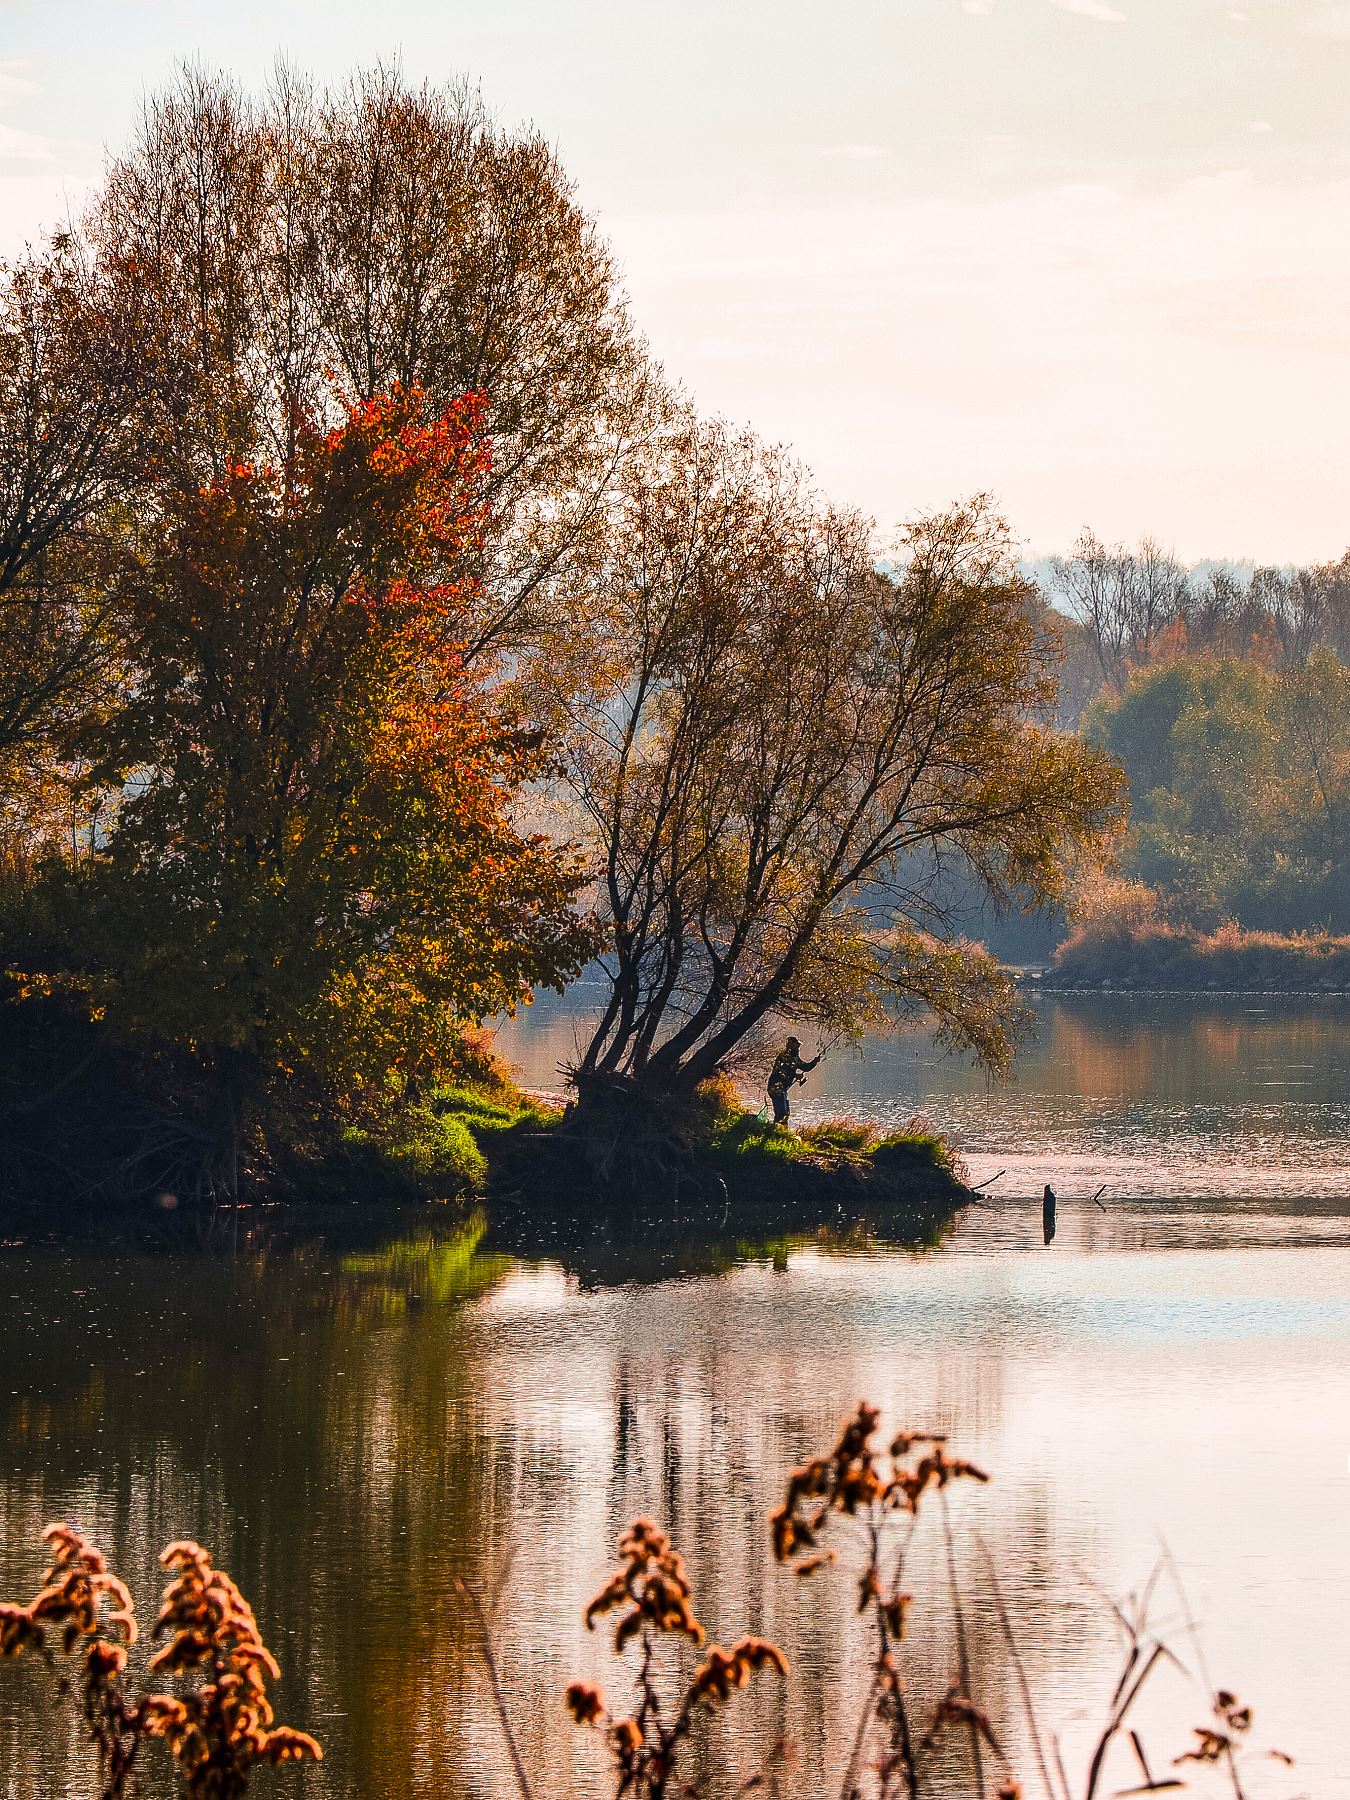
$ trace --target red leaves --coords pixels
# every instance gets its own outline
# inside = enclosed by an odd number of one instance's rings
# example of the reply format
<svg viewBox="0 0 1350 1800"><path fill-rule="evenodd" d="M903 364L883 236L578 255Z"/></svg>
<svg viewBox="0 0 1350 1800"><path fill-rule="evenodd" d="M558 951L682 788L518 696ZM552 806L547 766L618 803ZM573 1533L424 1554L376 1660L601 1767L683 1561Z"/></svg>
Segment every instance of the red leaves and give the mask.
<svg viewBox="0 0 1350 1800"><path fill-rule="evenodd" d="M107 984L108 1019L121 1032L243 1053L255 1070L306 1071L341 1113L397 1093L399 1074L434 1078L451 1057L461 1025L519 1003L535 983L565 980L586 953L570 904L580 873L548 843L517 833L510 814L516 791L539 767L539 747L500 716L483 674L465 667L462 644L473 637L490 450L482 434L485 399L470 393L436 414L419 388L397 388L350 405L328 431L302 425L284 467L233 455L218 480L168 505L167 531L154 535L124 597L137 634L142 683L109 732L102 759L112 782L134 767L157 772L124 800L108 851L114 905L134 913L111 924L101 939L133 947Z"/></svg>

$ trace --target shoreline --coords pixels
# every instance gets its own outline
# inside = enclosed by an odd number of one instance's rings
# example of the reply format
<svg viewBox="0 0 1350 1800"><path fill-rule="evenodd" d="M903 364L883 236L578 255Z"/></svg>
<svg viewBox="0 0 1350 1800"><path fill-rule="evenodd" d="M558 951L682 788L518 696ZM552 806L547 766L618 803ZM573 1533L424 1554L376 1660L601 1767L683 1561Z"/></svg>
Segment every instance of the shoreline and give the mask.
<svg viewBox="0 0 1350 1800"><path fill-rule="evenodd" d="M941 1239L971 1195L959 1157L940 1136L915 1129L886 1138L858 1120L839 1118L791 1132L764 1125L755 1114L737 1109L713 1113L662 1145L642 1181L598 1179L588 1140L568 1134L562 1114L525 1090L489 1091L462 1086L441 1091L386 1139L356 1133L311 1162L257 1169L234 1196L168 1192L153 1183L124 1183L111 1162L106 1183L98 1181L99 1159L27 1188L11 1183L0 1194L0 1248L45 1244L103 1246L143 1252L241 1251L315 1240L361 1242L403 1231L452 1229L480 1214L494 1240L524 1256L648 1247L660 1259L689 1246L859 1230L919 1248Z"/></svg>
<svg viewBox="0 0 1350 1800"><path fill-rule="evenodd" d="M1098 996L1106 994L1162 998L1249 998L1253 997L1335 1001L1350 999L1350 986L1294 986L1229 984L1211 980L1201 985L1174 983L1163 985L1130 978L1106 977L1095 981L1089 977L1055 978L1053 971L1021 971L1016 972L1018 986L1055 995L1078 996Z"/></svg>
<svg viewBox="0 0 1350 1800"><path fill-rule="evenodd" d="M1038 973L1022 971L1019 982L1045 992L1153 992L1161 994L1261 994L1325 998L1350 997L1350 937L1326 934L1280 935L1225 925L1207 934L1167 925L1141 930L1081 930L1060 947L1053 961Z"/></svg>

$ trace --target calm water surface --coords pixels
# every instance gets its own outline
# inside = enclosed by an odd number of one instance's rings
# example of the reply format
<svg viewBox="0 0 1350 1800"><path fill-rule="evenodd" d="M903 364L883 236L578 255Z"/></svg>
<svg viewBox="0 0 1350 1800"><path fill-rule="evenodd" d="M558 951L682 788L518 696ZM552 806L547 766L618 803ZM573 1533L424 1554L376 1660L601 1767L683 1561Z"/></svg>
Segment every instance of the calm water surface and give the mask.
<svg viewBox="0 0 1350 1800"><path fill-rule="evenodd" d="M580 1607L606 1574L612 1538L637 1509L667 1521L685 1547L709 1632L766 1631L790 1652L790 1683L738 1704L763 1733L795 1744L794 1791L823 1791L842 1766L858 1685L831 1647L857 1644L847 1567L807 1585L769 1559L764 1518L792 1461L830 1441L840 1415L866 1393L894 1420L943 1429L996 1478L954 1508L972 1599L976 1681L1035 1789L1006 1654L984 1601L981 1538L997 1566L1044 1711L1076 1770L1115 1676L1113 1633L1101 1596L1142 1583L1165 1540L1182 1572L1211 1673L1256 1705L1258 1738L1297 1755L1297 1766L1253 1763L1252 1793L1350 1795L1350 1116L1350 1011L1344 1003L1119 1001L1053 1003L1012 1087L995 1091L915 1037L827 1067L803 1110L865 1112L889 1122L921 1111L957 1133L976 1179L1006 1171L935 1254L815 1244L744 1254L724 1273L649 1284L585 1285L557 1263L526 1264L462 1245L347 1256L325 1247L261 1259L71 1258L19 1246L0 1251L0 1408L7 1446L0 1492L0 1595L31 1591L42 1524L69 1515L101 1537L151 1610L157 1548L173 1535L198 1534L242 1583L283 1665L280 1714L325 1739L326 1764L265 1791L388 1800L508 1794L511 1787L453 1586L457 1577L503 1584L499 1634L525 1753L544 1793L600 1791L591 1741L562 1718L559 1688L574 1673L616 1683L603 1639L580 1628ZM0 1678L0 1795L81 1793L62 1726L32 1723L40 1671ZM917 1596L911 1681L917 1700L941 1691L955 1661L935 1542L920 1537L908 1579ZM540 1011L512 1032L510 1051L539 1086L570 1047L570 1020ZM1157 1687L1148 1733L1163 1764L1204 1705L1178 1675ZM1060 1238L1044 1249L1034 1196L1048 1177L1061 1191ZM700 1752L726 1786L748 1766L744 1750L712 1738ZM1192 1664L1173 1598L1164 1593L1157 1611Z"/></svg>

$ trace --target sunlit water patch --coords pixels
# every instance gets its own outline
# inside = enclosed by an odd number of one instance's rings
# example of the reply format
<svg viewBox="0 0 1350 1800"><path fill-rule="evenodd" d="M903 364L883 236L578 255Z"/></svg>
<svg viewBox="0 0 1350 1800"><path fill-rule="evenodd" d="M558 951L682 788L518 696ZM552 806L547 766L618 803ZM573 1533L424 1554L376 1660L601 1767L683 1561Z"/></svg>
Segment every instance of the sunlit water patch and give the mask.
<svg viewBox="0 0 1350 1800"><path fill-rule="evenodd" d="M173 1536L199 1535L242 1583L283 1666L278 1712L326 1741L323 1768L270 1781L269 1791L328 1800L494 1800L512 1785L455 1582L502 1584L498 1630L508 1701L539 1796L605 1791L595 1745L566 1722L559 1693L573 1674L617 1685L603 1638L582 1628L581 1608L607 1572L617 1531L638 1510L662 1519L685 1548L706 1624L723 1641L747 1629L776 1637L792 1660L788 1686L736 1701L747 1735L704 1742L698 1767L725 1793L751 1768L751 1747L782 1736L795 1746L794 1794L838 1791L865 1659L847 1570L797 1583L772 1562L765 1523L788 1466L830 1442L841 1416L867 1394L895 1421L944 1430L996 1478L955 1507L977 1680L1032 1790L1035 1770L1003 1637L985 1601L979 1534L999 1570L1043 1715L1078 1771L1114 1680L1113 1631L1102 1595L1143 1581L1167 1541L1199 1620L1209 1671L1255 1705L1258 1736L1300 1759L1255 1767L1252 1794L1350 1796L1340 1696L1350 1680L1350 1187L1345 1143L1346 1011L1057 1003L1012 1088L997 1090L914 1039L879 1047L869 1063L832 1059L806 1107L899 1119L919 1110L956 1129L975 1179L1006 1169L935 1254L787 1244L710 1277L595 1287L556 1262L530 1264L424 1239L358 1258L315 1251L230 1262L0 1252L0 1406L7 1450L0 1487L0 1596L31 1592L42 1524L67 1515L99 1535L148 1608L160 1585L155 1552ZM48 1708L41 1670L0 1671L0 1795L78 1795L78 1736ZM916 1707L942 1693L955 1659L938 1546L927 1539L913 1558ZM1159 1688L1145 1726L1164 1770L1204 1704L1180 1678ZM540 1084L570 1022L539 1015L528 1076ZM1061 1191L1058 1238L1044 1247L1038 1196L1044 1178ZM1298 1066L1282 1098L1266 1084Z"/></svg>

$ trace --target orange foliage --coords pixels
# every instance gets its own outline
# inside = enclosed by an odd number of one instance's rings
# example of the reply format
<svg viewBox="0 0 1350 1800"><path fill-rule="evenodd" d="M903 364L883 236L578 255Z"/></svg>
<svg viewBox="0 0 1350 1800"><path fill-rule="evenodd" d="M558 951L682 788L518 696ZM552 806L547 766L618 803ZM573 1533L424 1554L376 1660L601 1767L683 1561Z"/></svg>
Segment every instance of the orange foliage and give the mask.
<svg viewBox="0 0 1350 1800"><path fill-rule="evenodd" d="M167 498L166 515L122 595L141 672L136 695L97 742L99 778L130 783L116 830L101 860L105 907L126 920L115 933L104 916L94 939L103 962L90 982L113 1027L224 1053L275 1081L306 1067L341 1093L371 1096L442 1068L461 1027L521 1001L535 983L563 981L585 956L571 906L576 867L543 838L521 834L510 818L516 792L540 767L537 739L501 712L482 672L465 668L461 645L472 629L490 460L479 393L434 414L415 385L351 404L333 430L301 429L292 461L278 469L237 457L197 491Z"/></svg>

